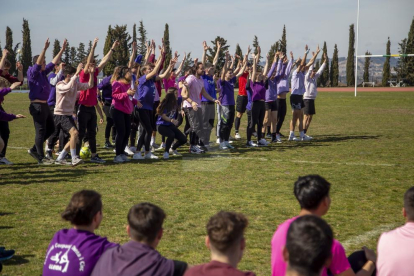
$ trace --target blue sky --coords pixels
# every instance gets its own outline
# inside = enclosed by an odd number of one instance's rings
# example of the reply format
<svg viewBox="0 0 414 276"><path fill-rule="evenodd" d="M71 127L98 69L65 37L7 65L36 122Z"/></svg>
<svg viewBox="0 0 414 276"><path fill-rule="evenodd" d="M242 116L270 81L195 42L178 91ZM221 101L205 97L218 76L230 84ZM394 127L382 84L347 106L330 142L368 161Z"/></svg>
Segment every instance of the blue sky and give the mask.
<svg viewBox="0 0 414 276"><path fill-rule="evenodd" d="M31 30L32 50L33 55L38 54L41 50L47 37L52 41L56 38L62 41L66 37L72 46L78 46L80 41L86 43L96 37L100 38L96 53L102 57L103 46L108 26L127 24L131 35L133 24L143 20L149 38L154 38L158 44L163 36L165 23L169 23L171 47L181 53L192 51L192 57L202 57L202 40L211 41L218 35L226 38L232 53L237 43L245 50L252 42L254 35L257 35L263 52L267 52L271 44L281 38L284 23L287 29L287 41L288 51L293 51L295 57L303 54L304 45L308 44L312 51L318 43L322 46L326 40L328 48L328 56L332 56L334 44L338 45L340 57L347 56L348 47L349 25L356 22L357 0L329 0L319 1L291 0L287 1L271 0L252 1L242 0L215 0L205 1L175 0L171 1L163 0L110 1L84 0L61 1L41 0L13 0L3 4L0 13L0 40L3 48L5 44L5 30L8 25L14 32L14 44L22 40L22 17L29 20ZM392 45L391 49L392 53L397 53L399 41L407 36L413 18L414 1L410 0L360 0L359 55L368 50L374 54L384 54L387 37L390 36ZM46 58L51 59L51 48Z"/></svg>

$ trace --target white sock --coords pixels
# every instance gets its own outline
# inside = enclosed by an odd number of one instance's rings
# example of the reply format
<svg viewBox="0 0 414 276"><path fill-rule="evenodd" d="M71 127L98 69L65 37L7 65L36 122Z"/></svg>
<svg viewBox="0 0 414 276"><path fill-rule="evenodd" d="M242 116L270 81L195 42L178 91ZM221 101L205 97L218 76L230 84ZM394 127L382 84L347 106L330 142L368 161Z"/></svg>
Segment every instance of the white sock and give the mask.
<svg viewBox="0 0 414 276"><path fill-rule="evenodd" d="M77 156L76 153L76 149L70 149L70 153L71 153L72 160L75 160Z"/></svg>
<svg viewBox="0 0 414 276"><path fill-rule="evenodd" d="M305 134L304 135L304 131L301 131L300 133L300 137L303 138Z"/></svg>
<svg viewBox="0 0 414 276"><path fill-rule="evenodd" d="M155 142L155 137L153 135L151 138L151 144L154 144Z"/></svg>
<svg viewBox="0 0 414 276"><path fill-rule="evenodd" d="M295 136L294 131L290 131L290 135L291 137Z"/></svg>
<svg viewBox="0 0 414 276"><path fill-rule="evenodd" d="M61 161L62 160L66 157L67 153L64 149L63 149L57 159L57 161Z"/></svg>

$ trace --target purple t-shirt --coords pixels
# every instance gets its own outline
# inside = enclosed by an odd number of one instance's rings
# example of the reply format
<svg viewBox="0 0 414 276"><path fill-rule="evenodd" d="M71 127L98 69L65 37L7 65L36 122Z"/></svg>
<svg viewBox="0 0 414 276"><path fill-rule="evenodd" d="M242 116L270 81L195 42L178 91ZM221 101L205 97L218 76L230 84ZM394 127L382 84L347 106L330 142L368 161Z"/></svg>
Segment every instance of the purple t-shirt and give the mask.
<svg viewBox="0 0 414 276"><path fill-rule="evenodd" d="M231 105L235 105L234 94L234 86L236 82L236 77L234 77L228 81L224 80L221 80L219 81L221 85L221 91L219 97L219 99L221 103L221 105L227 106Z"/></svg>
<svg viewBox="0 0 414 276"><path fill-rule="evenodd" d="M252 82L250 79L250 86L253 92L252 97L252 101L255 102L253 101L265 100L266 88L264 81L258 82Z"/></svg>
<svg viewBox="0 0 414 276"><path fill-rule="evenodd" d="M106 251L99 260L90 276L114 276L112 275L123 276L172 276L174 271L174 262L161 256L159 252L145 244L133 241L130 241L122 245Z"/></svg>
<svg viewBox="0 0 414 276"><path fill-rule="evenodd" d="M283 249L286 244L287 235L289 227L293 221L299 217L295 217L290 219L289 219L279 225L276 231L273 236L271 243L271 262L272 276L284 276L287 268L287 264L284 260L283 255ZM335 275L339 274L349 269L350 265L346 256L345 251L340 242L334 239L331 250L332 254L332 258L329 270ZM321 275L323 276L327 276L327 271L325 267Z"/></svg>
<svg viewBox="0 0 414 276"><path fill-rule="evenodd" d="M109 242L107 238L96 235L88 231L77 230L72 228L73 229L63 229L57 232L50 243L47 251L43 269L43 276L68 275L86 276L90 275L95 265L103 253L109 248L117 246L117 244Z"/></svg>
<svg viewBox="0 0 414 276"><path fill-rule="evenodd" d="M146 80L146 75L144 75L139 78L139 82L138 93L135 94L134 97L136 100L140 101L142 105L142 109L153 110L154 100L156 91L155 84L155 77L151 79Z"/></svg>
<svg viewBox="0 0 414 276"><path fill-rule="evenodd" d="M47 101L49 97L51 87L47 77L47 76L54 68L56 64L51 63L47 64L44 71L41 71L41 65L35 64L28 68L27 75L27 79L29 86L29 99L32 101L37 99L38 100Z"/></svg>
<svg viewBox="0 0 414 276"><path fill-rule="evenodd" d="M204 75L202 75L202 77L204 81L204 87L208 94L214 99L216 99L216 92L215 83L213 77L206 74ZM211 101L207 100L202 94L202 102L209 102Z"/></svg>
<svg viewBox="0 0 414 276"><path fill-rule="evenodd" d="M168 110L164 110L164 114L170 119L177 119L177 116L178 114L176 109L168 112L166 111ZM162 118L162 116L158 115L156 123L156 125L160 125L169 126L174 124L168 121L164 121Z"/></svg>

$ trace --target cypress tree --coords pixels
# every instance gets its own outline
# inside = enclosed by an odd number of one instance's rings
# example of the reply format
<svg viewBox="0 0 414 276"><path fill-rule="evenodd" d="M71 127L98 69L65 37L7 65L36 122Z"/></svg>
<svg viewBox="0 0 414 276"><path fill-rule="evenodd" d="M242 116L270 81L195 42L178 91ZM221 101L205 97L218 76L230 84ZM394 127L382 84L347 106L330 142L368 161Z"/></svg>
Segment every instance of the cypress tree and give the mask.
<svg viewBox="0 0 414 276"><path fill-rule="evenodd" d="M369 82L369 69L371 57L365 57L364 71L363 76L363 81L365 82ZM372 54L368 51L366 51L365 55L369 55Z"/></svg>
<svg viewBox="0 0 414 276"><path fill-rule="evenodd" d="M217 51L217 41L220 41L221 46L216 67L216 72L221 72L225 62L225 53L228 49L230 45L227 45L227 40L219 36L217 36L214 41L210 41L213 45L213 47L209 48L208 51L207 56L207 60L211 63L212 63L214 58Z"/></svg>
<svg viewBox="0 0 414 276"><path fill-rule="evenodd" d="M409 57L411 58L406 59L406 63L407 73L406 80L409 85L414 85L414 57ZM413 18L408 35L406 45L406 53L409 54L413 54L414 52L414 18Z"/></svg>
<svg viewBox="0 0 414 276"><path fill-rule="evenodd" d="M67 40L67 45L64 52L63 62L66 64L72 64L70 63L71 61L71 53L70 55L71 48L68 41Z"/></svg>
<svg viewBox="0 0 414 276"><path fill-rule="evenodd" d="M389 86L388 83L391 74L390 71L390 57L386 57L385 63L384 63L383 67L382 84L383 87ZM390 55L391 54L390 50L391 42L390 44L390 39L388 36L388 39L386 49L386 55Z"/></svg>
<svg viewBox="0 0 414 276"><path fill-rule="evenodd" d="M260 46L259 43L258 38L255 34L253 42L253 46L254 54L257 55L257 47ZM257 63L259 64L260 63L260 59L263 57L260 55Z"/></svg>
<svg viewBox="0 0 414 276"><path fill-rule="evenodd" d="M78 63L81 62L77 60L77 51L75 47L71 47L70 50L70 60L69 64L74 67L76 68Z"/></svg>
<svg viewBox="0 0 414 276"><path fill-rule="evenodd" d="M58 39L55 39L53 46L53 57L54 57L58 54L61 49L60 43Z"/></svg>
<svg viewBox="0 0 414 276"><path fill-rule="evenodd" d="M140 23L140 27L139 25L138 31L140 35L140 36L138 39L138 45L137 54L141 54L141 55L145 56L146 50L147 32L144 27L143 22L141 19Z"/></svg>
<svg viewBox="0 0 414 276"><path fill-rule="evenodd" d="M269 55L269 61L270 63L273 62L274 57L279 48L279 42L274 42L276 43L272 44L270 49L268 53Z"/></svg>
<svg viewBox="0 0 414 276"><path fill-rule="evenodd" d="M7 58L10 62L11 63L10 74L13 74L16 70L16 56L15 52L13 48L13 33L11 29L7 26L6 31L6 41L5 50L6 48L9 52Z"/></svg>
<svg viewBox="0 0 414 276"><path fill-rule="evenodd" d="M238 43L236 46L236 52L235 50L236 55L237 55L242 59L243 59L243 55L241 47L240 47Z"/></svg>
<svg viewBox="0 0 414 276"><path fill-rule="evenodd" d="M112 28L110 24L108 27L108 29L103 50L103 54L104 56L108 53L111 48L113 44L114 40L112 37ZM109 60L103 70L104 75L108 76L113 73L113 71L115 67L114 62L112 57L112 60Z"/></svg>
<svg viewBox="0 0 414 276"><path fill-rule="evenodd" d="M354 24L351 24L349 30L349 45L347 61L346 68L346 72L347 86L351 86L355 85L355 74L355 68L354 57L355 49L354 47L355 41Z"/></svg>
<svg viewBox="0 0 414 276"><path fill-rule="evenodd" d="M407 65L408 57L401 56L397 61L397 66L394 68L397 73L397 79L398 81L403 80L405 80L408 74L407 67ZM407 38L404 38L399 44L399 54L406 54Z"/></svg>
<svg viewBox="0 0 414 276"><path fill-rule="evenodd" d="M325 40L323 48L323 52L322 57L326 54L327 58L326 68L325 69L321 75L318 81L318 85L322 86L320 87L325 87L328 85L329 81L330 74L329 69L329 59L327 53L327 47L326 42Z"/></svg>
<svg viewBox="0 0 414 276"><path fill-rule="evenodd" d="M23 70L23 74L26 76L27 71L28 67L32 65L32 54L31 45L30 30L28 20L23 19L23 28L22 32L23 36L22 42L23 41L21 57L21 61L24 69Z"/></svg>
<svg viewBox="0 0 414 276"><path fill-rule="evenodd" d="M287 52L287 48L286 33L286 28L284 24L283 30L282 37L280 45L280 51L284 53L285 56Z"/></svg>
<svg viewBox="0 0 414 276"><path fill-rule="evenodd" d="M134 23L133 27L133 31L132 42L137 42L137 37L136 28L136 24Z"/></svg>
<svg viewBox="0 0 414 276"><path fill-rule="evenodd" d="M81 42L78 47L77 50L76 59L77 63L81 62L83 61L85 57L87 57L89 53L88 54L85 50L85 46L84 43Z"/></svg>
<svg viewBox="0 0 414 276"><path fill-rule="evenodd" d="M164 64L164 68L165 70L168 66L172 57L172 49L170 48L169 31L169 25L167 24L165 24L164 37L163 37L165 48L165 52L166 54Z"/></svg>
<svg viewBox="0 0 414 276"><path fill-rule="evenodd" d="M334 51L331 63L330 78L331 86L333 87L337 87L338 85L339 71L338 52L337 46L335 43L334 50Z"/></svg>

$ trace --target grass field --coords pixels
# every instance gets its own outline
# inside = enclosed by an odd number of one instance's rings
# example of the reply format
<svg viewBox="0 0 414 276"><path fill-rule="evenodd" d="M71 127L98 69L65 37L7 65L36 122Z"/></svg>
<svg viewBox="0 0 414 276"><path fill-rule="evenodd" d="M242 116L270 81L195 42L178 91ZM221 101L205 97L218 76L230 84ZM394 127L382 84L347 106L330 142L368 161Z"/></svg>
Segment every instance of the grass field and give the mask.
<svg viewBox="0 0 414 276"><path fill-rule="evenodd" d="M149 201L162 207L167 213L164 229L164 236L158 249L166 257L185 261L192 265L209 261L209 251L204 247L205 225L209 217L221 209L245 213L250 221L246 234L247 248L239 268L254 271L258 275L270 275L270 240L278 224L299 213L299 207L293 195L293 184L299 175L320 174L332 183L331 196L333 205L325 218L334 229L335 237L344 244L348 254L364 245L375 248L380 233L403 224L404 220L401 214L403 192L414 184L413 137L414 93L360 93L356 99L352 93L332 93L324 92L319 94L316 104L317 113L308 133L315 138L312 142L286 142L264 148L249 149L244 146L245 140L235 143L236 149L229 152L216 151L200 156L186 154L181 158L120 164L111 163L115 153L99 148L99 155L108 161L105 165L85 164L78 167L38 166L26 151L34 142L34 126L28 111L29 102L27 94L12 94L7 96L4 106L7 112L27 114L28 118L11 122L11 137L7 157L16 165L0 167L0 245L15 249L16 254L14 258L4 263L3 275L40 275L47 247L56 230L70 226L59 218L73 192L84 188L96 190L102 194L104 206L104 220L97 234L107 236L111 241L125 243L128 239L125 229L127 212L134 203ZM289 109L282 131L286 136L291 115ZM104 145L102 126L98 134L98 144ZM242 128L243 138L247 118L242 118Z"/></svg>

